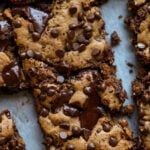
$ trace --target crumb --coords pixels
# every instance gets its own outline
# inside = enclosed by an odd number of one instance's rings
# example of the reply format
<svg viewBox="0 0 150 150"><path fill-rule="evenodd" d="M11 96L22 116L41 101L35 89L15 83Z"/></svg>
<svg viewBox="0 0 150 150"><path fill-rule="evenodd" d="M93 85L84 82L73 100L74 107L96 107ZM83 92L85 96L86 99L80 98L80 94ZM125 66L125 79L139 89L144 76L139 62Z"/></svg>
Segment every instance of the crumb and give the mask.
<svg viewBox="0 0 150 150"><path fill-rule="evenodd" d="M124 16L120 15L119 14L118 19L122 19L123 17Z"/></svg>
<svg viewBox="0 0 150 150"><path fill-rule="evenodd" d="M121 41L121 40L117 32L116 31L112 31L114 32L111 34L111 45L113 46L118 45Z"/></svg>
<svg viewBox="0 0 150 150"><path fill-rule="evenodd" d="M135 65L129 62L126 62L128 66L128 67L133 68L134 66Z"/></svg>

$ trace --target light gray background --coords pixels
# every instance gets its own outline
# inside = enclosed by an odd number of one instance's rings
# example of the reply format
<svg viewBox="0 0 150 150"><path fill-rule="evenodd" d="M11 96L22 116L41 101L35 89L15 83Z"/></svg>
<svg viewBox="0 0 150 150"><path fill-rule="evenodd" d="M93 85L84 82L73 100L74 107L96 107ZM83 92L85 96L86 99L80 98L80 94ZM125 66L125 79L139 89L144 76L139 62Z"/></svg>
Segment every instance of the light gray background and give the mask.
<svg viewBox="0 0 150 150"><path fill-rule="evenodd" d="M107 37L109 41L110 35L115 29L117 31L122 40L122 42L117 46L113 48L115 56L115 63L117 66L117 73L118 77L122 79L124 89L127 91L128 95L128 99L125 104L133 103L131 96L131 83L132 81L135 77L136 72L136 68L135 67L133 74L129 73L130 68L127 66L127 62L130 62L136 65L136 61L135 59L133 47L131 45L129 41L130 36L125 25L124 24L124 19L126 15L127 17L127 10L126 6L127 0L110 0L110 1L101 7L104 19L106 23L106 29L109 34ZM43 138L42 140L42 135L41 131L37 122L37 118L34 107L32 97L29 93L24 91L24 92L17 93L12 95L4 95L0 96L0 111L1 111L6 108L10 110L14 119L15 119L16 125L22 137L24 138L26 145L27 150L43 150L44 148L42 144ZM137 132L137 123L136 111L129 120L130 127L132 128L134 132L134 136L136 136ZM124 18L120 19L117 17L121 15Z"/></svg>

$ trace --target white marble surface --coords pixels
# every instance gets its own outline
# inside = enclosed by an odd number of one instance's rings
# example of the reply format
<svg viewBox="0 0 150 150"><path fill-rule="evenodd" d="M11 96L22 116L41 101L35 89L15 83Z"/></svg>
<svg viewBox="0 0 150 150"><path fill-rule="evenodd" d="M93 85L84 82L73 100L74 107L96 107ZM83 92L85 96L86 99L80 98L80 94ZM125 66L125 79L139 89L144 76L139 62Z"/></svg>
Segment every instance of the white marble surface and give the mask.
<svg viewBox="0 0 150 150"><path fill-rule="evenodd" d="M113 48L115 55L115 63L117 66L117 73L118 77L122 79L124 88L127 91L128 95L128 99L125 104L132 103L133 103L131 96L131 83L135 76L136 72L136 70L132 73L133 74L129 73L130 68L127 66L126 62L130 62L136 65L136 63L134 55L134 51L129 41L130 36L124 24L124 18L127 14L127 11L126 6L127 0L110 0L109 2L101 7L102 9L103 16L106 23L106 29L109 34L108 37L108 41L110 37L110 33L111 33L115 30L117 31L122 40L122 42L117 46ZM6 108L10 110L14 119L15 119L16 123L16 124L21 135L24 139L25 141L27 150L43 150L44 148L42 144L43 139L42 138L42 134L38 124L34 106L33 101L31 95L26 92L21 92L11 95L4 95L0 96L0 111ZM135 137L137 132L137 128L136 119L137 121L136 113L134 113L132 117L128 118L130 123L130 125L134 132ZM124 17L120 19L117 17L120 16L120 15Z"/></svg>

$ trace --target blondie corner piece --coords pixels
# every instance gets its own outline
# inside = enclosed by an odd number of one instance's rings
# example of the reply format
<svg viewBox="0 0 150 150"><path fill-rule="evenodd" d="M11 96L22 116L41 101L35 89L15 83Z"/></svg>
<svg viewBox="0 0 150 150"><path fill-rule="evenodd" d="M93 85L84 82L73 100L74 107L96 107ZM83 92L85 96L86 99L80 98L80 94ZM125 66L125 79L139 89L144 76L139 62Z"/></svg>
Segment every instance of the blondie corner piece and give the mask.
<svg viewBox="0 0 150 150"><path fill-rule="evenodd" d="M150 71L141 70L138 75L137 78L133 83L133 94L134 98L136 101L138 107L139 117L139 128L140 134L139 139L141 139L137 142L139 142L139 147L144 149L145 150L149 150L150 148Z"/></svg>
<svg viewBox="0 0 150 150"><path fill-rule="evenodd" d="M132 17L128 17L126 20L126 22L129 27L133 33L133 39L132 41L135 48L136 53L137 57L142 65L149 66L150 62L150 1L148 0L129 0L128 7L131 12Z"/></svg>
<svg viewBox="0 0 150 150"><path fill-rule="evenodd" d="M5 110L0 113L0 150L25 150L25 145L23 140L20 136L17 130L13 120L11 117L10 112L7 110Z"/></svg>

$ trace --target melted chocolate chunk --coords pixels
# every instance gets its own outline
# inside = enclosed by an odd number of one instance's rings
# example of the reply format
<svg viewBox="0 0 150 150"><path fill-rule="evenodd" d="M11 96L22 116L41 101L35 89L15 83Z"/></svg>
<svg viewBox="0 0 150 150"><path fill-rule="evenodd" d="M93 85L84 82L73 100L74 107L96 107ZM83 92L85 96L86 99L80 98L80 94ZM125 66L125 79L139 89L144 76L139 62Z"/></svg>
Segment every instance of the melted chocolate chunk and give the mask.
<svg viewBox="0 0 150 150"><path fill-rule="evenodd" d="M2 75L3 79L7 86L12 86L16 85L19 81L20 80L20 76L21 72L20 74L20 69L17 63L15 62L10 63L9 65L5 66L5 67L2 72Z"/></svg>
<svg viewBox="0 0 150 150"><path fill-rule="evenodd" d="M96 91L97 91L95 86L96 85L92 84L89 86L84 88L84 92L87 96L88 94L88 100L87 98L85 105L84 103L84 108L83 108L84 110L80 116L81 127L84 128L89 129L87 130L92 130L95 124L96 124L99 117L99 112L98 108L99 104L99 96L98 96Z"/></svg>
<svg viewBox="0 0 150 150"><path fill-rule="evenodd" d="M72 94L71 90L67 92L64 92L58 93L56 98L52 103L52 108L54 112L59 112L61 107L65 104L68 103L68 102L70 99L73 93Z"/></svg>
<svg viewBox="0 0 150 150"><path fill-rule="evenodd" d="M22 7L14 8L12 9L12 13L15 15L18 14L28 19L33 25L34 33L33 31L34 35L36 33L38 33L38 35L41 35L45 27L48 20L48 14L44 12L33 8L28 6L24 7ZM37 38L37 37L33 40L38 40L40 37Z"/></svg>

